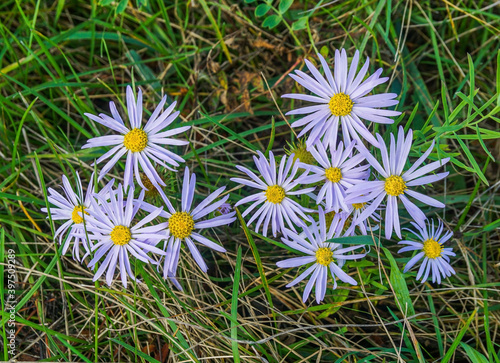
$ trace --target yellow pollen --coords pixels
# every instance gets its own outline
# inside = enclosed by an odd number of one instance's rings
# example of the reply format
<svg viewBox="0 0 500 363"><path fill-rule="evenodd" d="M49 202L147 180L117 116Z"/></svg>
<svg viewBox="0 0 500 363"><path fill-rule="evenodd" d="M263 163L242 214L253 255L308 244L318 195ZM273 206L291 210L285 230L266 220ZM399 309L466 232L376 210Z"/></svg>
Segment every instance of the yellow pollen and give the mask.
<svg viewBox="0 0 500 363"><path fill-rule="evenodd" d="M78 205L74 207L72 214L72 219L75 224L79 224L83 222L83 217L79 215L79 211L81 214L82 212L87 215L89 215L89 213L85 211L86 207L79 205Z"/></svg>
<svg viewBox="0 0 500 363"><path fill-rule="evenodd" d="M350 115L353 107L354 103L349 96L343 93L336 93L330 100L328 104L332 115L339 116L343 116Z"/></svg>
<svg viewBox="0 0 500 363"><path fill-rule="evenodd" d="M171 234L176 238L183 239L190 236L194 228L194 221L192 217L189 213L185 212L175 212L168 220L168 226Z"/></svg>
<svg viewBox="0 0 500 363"><path fill-rule="evenodd" d="M360 209L364 208L364 207L366 204L366 202L362 203L353 203L352 206L356 209Z"/></svg>
<svg viewBox="0 0 500 363"><path fill-rule="evenodd" d="M267 200L268 201L272 203L277 204L281 203L285 197L286 196L285 191L283 188L277 185L273 185L268 187L265 193Z"/></svg>
<svg viewBox="0 0 500 363"><path fill-rule="evenodd" d="M342 178L342 174L340 168L336 167L330 167L325 170L325 175L327 179L334 183L338 183Z"/></svg>
<svg viewBox="0 0 500 363"><path fill-rule="evenodd" d="M386 179L384 188L387 193L388 194L392 196L398 196L404 193L404 192L407 188L405 183L402 177L400 176L395 175L391 175Z"/></svg>
<svg viewBox="0 0 500 363"><path fill-rule="evenodd" d="M122 225L118 225L113 228L110 234L110 237L112 241L115 245L119 245L122 246L128 244L132 237L130 229L127 227Z"/></svg>
<svg viewBox="0 0 500 363"><path fill-rule="evenodd" d="M425 240L423 244L423 249L425 256L431 259L435 259L441 256L441 253L443 249L442 245L441 245L436 241L432 238Z"/></svg>
<svg viewBox="0 0 500 363"><path fill-rule="evenodd" d="M324 266L329 266L329 265L333 260L333 252L330 248L324 247L320 247L316 252L316 262Z"/></svg>
<svg viewBox="0 0 500 363"><path fill-rule="evenodd" d="M133 152L140 152L145 149L148 143L148 137L146 132L137 128L135 128L130 131L124 136L124 146L129 150Z"/></svg>

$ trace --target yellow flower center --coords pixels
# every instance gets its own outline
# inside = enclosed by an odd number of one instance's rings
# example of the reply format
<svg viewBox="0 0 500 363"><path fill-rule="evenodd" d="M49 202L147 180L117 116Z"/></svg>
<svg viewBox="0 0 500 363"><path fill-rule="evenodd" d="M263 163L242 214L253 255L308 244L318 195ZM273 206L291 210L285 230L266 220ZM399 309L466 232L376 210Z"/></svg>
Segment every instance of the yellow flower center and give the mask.
<svg viewBox="0 0 500 363"><path fill-rule="evenodd" d="M443 249L442 245L441 245L436 241L432 238L425 240L423 245L423 249L425 256L431 259L435 259L441 256L441 253Z"/></svg>
<svg viewBox="0 0 500 363"><path fill-rule="evenodd" d="M329 265L333 260L333 252L330 248L324 247L317 249L315 256L316 255L317 264L318 263L324 266L329 266Z"/></svg>
<svg viewBox="0 0 500 363"><path fill-rule="evenodd" d="M110 234L110 237L112 241L115 245L119 245L121 246L125 245L130 241L132 237L130 229L127 227L122 225L118 225L113 228Z"/></svg>
<svg viewBox="0 0 500 363"><path fill-rule="evenodd" d="M283 188L277 185L273 185L268 187L265 193L265 195L268 201L272 203L277 204L281 203L285 197L286 196L285 191Z"/></svg>
<svg viewBox="0 0 500 363"><path fill-rule="evenodd" d="M400 176L395 175L391 175L386 179L384 188L387 193L388 194L392 196L398 196L404 193L404 192L407 188L405 183L402 177Z"/></svg>
<svg viewBox="0 0 500 363"><path fill-rule="evenodd" d="M354 103L349 96L343 93L336 93L330 100L328 104L330 109L331 113L336 116L343 116L350 115L353 107Z"/></svg>
<svg viewBox="0 0 500 363"><path fill-rule="evenodd" d="M86 207L79 205L78 205L74 207L72 214L72 220L75 224L79 224L83 222L83 217L79 215L79 212L84 214L89 215L89 213L85 211Z"/></svg>
<svg viewBox="0 0 500 363"><path fill-rule="evenodd" d="M352 206L356 209L360 209L364 208L364 207L366 204L366 202L362 202L364 203L353 203Z"/></svg>
<svg viewBox="0 0 500 363"><path fill-rule="evenodd" d="M168 223L170 232L175 238L183 239L190 236L194 228L194 221L192 217L189 213L185 212L176 212L169 218Z"/></svg>
<svg viewBox="0 0 500 363"><path fill-rule="evenodd" d="M148 138L147 133L143 130L135 128L130 131L124 136L124 146L129 150L133 152L140 152L145 149L148 143Z"/></svg>
<svg viewBox="0 0 500 363"><path fill-rule="evenodd" d="M334 183L338 183L342 178L342 174L340 168L336 167L330 167L325 170L325 175L327 179Z"/></svg>

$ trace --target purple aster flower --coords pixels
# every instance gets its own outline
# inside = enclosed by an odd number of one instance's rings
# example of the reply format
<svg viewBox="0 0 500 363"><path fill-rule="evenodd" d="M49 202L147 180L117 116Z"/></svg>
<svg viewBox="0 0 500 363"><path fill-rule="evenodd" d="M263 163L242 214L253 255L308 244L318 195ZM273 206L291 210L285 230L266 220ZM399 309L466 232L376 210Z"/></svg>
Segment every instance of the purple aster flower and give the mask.
<svg viewBox="0 0 500 363"><path fill-rule="evenodd" d="M321 166L306 165L313 174L304 177L300 179L302 183L306 184L323 183L316 199L317 204L325 200L325 210L339 212L340 208L346 212L349 208L344 201L346 194L346 189L358 183L366 181L370 174L369 165L359 165L365 158L360 154L351 157L356 141L352 141L344 151L342 141L335 149L331 147L329 155L324 146L320 143L308 149Z"/></svg>
<svg viewBox="0 0 500 363"><path fill-rule="evenodd" d="M189 249L194 259L203 272L207 272L208 268L194 241L220 252L226 252L225 248L198 233L199 230L231 224L235 219L235 211L209 219L200 220L219 208L228 200L229 194L218 201L214 202L226 188L222 187L209 195L193 209L192 207L196 182L196 175L193 173L191 177L187 166L185 170L182 191L181 204L181 208L175 209L169 200L160 189L160 193L168 210L162 211L159 216L167 218L165 244L166 254L164 264L164 277L169 279L181 290L183 289L176 279L176 272L180 255L181 242L185 243ZM155 207L147 203L143 202L140 207L147 211L151 212Z"/></svg>
<svg viewBox="0 0 500 363"><path fill-rule="evenodd" d="M370 205L363 210L357 219L362 220L370 217L386 197L385 224L385 235L387 239L391 239L393 228L397 236L401 238L400 224L398 210L398 202L400 201L411 216L421 227L425 226L426 215L412 202L407 198L410 196L426 204L435 207L442 208L446 205L428 196L410 189L412 187L428 184L445 178L449 173L447 172L424 176L447 163L449 158L433 162L419 168L431 152L434 146L434 141L429 148L407 171L403 172L404 167L412 145L412 131L410 129L405 139L403 127L399 127L397 143L391 132L390 153L386 148L380 135L376 135L381 147L383 166L378 162L364 146L360 144L357 148L375 170L379 173L383 180L369 181L352 186L347 191L348 195L346 199L347 203L363 203L371 201Z"/></svg>
<svg viewBox="0 0 500 363"><path fill-rule="evenodd" d="M367 253L354 254L350 255L346 253L365 247L363 246L355 246L344 248L340 248L341 244L326 241L340 236L345 219L339 218L334 218L332 225L327 228L323 210L320 206L319 213L319 224L310 218L311 225L307 226L304 222L300 226L303 230L304 234L299 235L292 231L287 232L286 237L281 240L290 247L307 255L306 256L290 258L276 263L279 268L292 268L312 264L294 280L285 286L289 287L293 286L312 274L304 290L303 297L303 303L307 300L314 285L318 305L325 297L329 271L333 279L333 289L336 289L337 285L336 278L338 277L341 281L353 285L357 285L356 281L341 269L342 266L346 260L353 260L365 257Z"/></svg>
<svg viewBox="0 0 500 363"><path fill-rule="evenodd" d="M329 145L335 147L340 122L345 145L348 145L352 139L360 140L360 135L373 145L378 147L378 144L361 119L378 123L393 124L392 116L398 116L400 112L382 109L382 107L388 107L398 104L395 93L385 93L374 95L368 95L376 86L386 82L388 77L380 78L382 72L381 68L363 81L367 73L369 65L369 58L356 76L360 56L357 50L349 67L346 51L342 48L342 51L336 50L335 59L334 76L323 56L318 55L327 80L320 73L311 62L305 60L306 65L313 77L297 69L296 74L289 74L295 81L318 96L298 94L286 94L281 97L291 98L315 103L315 105L299 108L288 112L287 115L307 115L301 119L293 122L292 127L306 126L298 136L300 137L310 131L307 141L308 148L316 143L323 137L325 148Z"/></svg>
<svg viewBox="0 0 500 363"><path fill-rule="evenodd" d="M348 215L348 227L345 234L349 236L352 236L356 234L356 229L357 227L362 235L367 235L369 231L371 232L375 231L379 229L380 215L375 211L371 214L369 218L363 219L358 218L367 207L368 203L364 203L356 203L348 204L349 208L346 212ZM369 219L373 219L372 223L369 223Z"/></svg>
<svg viewBox="0 0 500 363"><path fill-rule="evenodd" d="M78 173L76 173L76 192L75 192L66 176L62 176L64 196L52 188L48 188L48 201L56 207L50 207L51 216L53 220L62 220L66 221L55 231L54 240L59 236L58 241L60 245L64 243L62 253L64 256L73 240L73 247L72 254L74 259L81 262L80 251L80 244L82 244L86 252L90 253L89 246L86 240L80 236L83 229L83 223L85 218L89 215L88 211L92 208L91 204L94 194L94 187L90 183L84 196L81 180ZM98 194L103 195L107 193L107 188L103 188ZM47 208L42 208L41 211L47 213ZM69 229L67 237L63 242L63 239Z"/></svg>
<svg viewBox="0 0 500 363"><path fill-rule="evenodd" d="M290 230L295 230L294 226L301 223L299 216L306 220L305 214L312 211L303 207L298 203L291 199L290 196L305 194L310 192L315 189L314 187L293 191L293 189L299 185L303 184L299 179L295 180L295 177L300 166L299 162L294 164L293 155L282 157L278 170L274 155L271 151L269 154L269 162L261 152L258 152L258 158L254 155L254 161L257 168L264 181L253 172L242 166L236 166L236 168L249 176L251 180L239 178L231 178L231 181L249 186L258 189L260 191L242 199L234 205L237 206L250 202L254 203L242 213L242 217L244 217L253 211L258 205L263 204L252 216L248 222L249 226L253 221L257 220L255 231L258 233L260 227L263 222L263 235L266 236L270 222L271 224L273 236L277 236L277 232L285 230L285 221ZM302 176L308 173L306 170Z"/></svg>
<svg viewBox="0 0 500 363"><path fill-rule="evenodd" d="M233 209L231 205L232 204L227 203L223 203L218 209L217 207L217 212L221 214L221 215L225 215L230 213L234 210Z"/></svg>
<svg viewBox="0 0 500 363"><path fill-rule="evenodd" d="M408 271L419 261L424 258L416 277L417 281L422 276L421 282L424 283L430 274L432 274L432 282L441 283L441 279L451 276L455 271L450 264L450 256L455 256L455 252L452 252L452 248L444 248L443 244L449 240L453 234L451 231L447 231L442 237L444 227L441 220L436 230L434 226L434 219L431 224L427 219L427 227L421 228L417 223L411 223L418 232L408 229L412 233L419 238L422 242L417 242L406 240L400 242L397 244L404 244L409 246L401 248L398 253L410 251L419 251L406 265L404 269L404 274Z"/></svg>
<svg viewBox="0 0 500 363"><path fill-rule="evenodd" d="M96 241L92 247L94 255L87 267L93 268L106 254L105 259L100 265L93 279L94 282L106 271L106 281L109 287L113 280L115 271L118 265L123 286L127 288L127 275L133 280L137 280L133 274L129 259L129 254L146 263L157 263L147 253L151 252L161 255L165 254L162 250L155 247L149 242L154 241L158 242L165 237L161 232L165 227L166 223L144 227L161 213L162 208L158 208L146 217L137 223L132 223L144 197L144 191L142 191L138 200L134 204L134 189L130 187L125 201L124 198L124 191L120 183L115 191L111 190L108 194L109 199L101 195L95 195L100 203L99 206L95 199L91 199L92 208L88 209L89 215L85 221L89 239Z"/></svg>
<svg viewBox="0 0 500 363"><path fill-rule="evenodd" d="M143 170L149 180L156 186L165 184L155 169L153 162L158 164L170 170L174 170L169 165L177 167L179 162L184 162L183 158L168 150L162 145L185 145L189 142L170 138L173 136L189 130L190 126L185 126L161 132L177 118L179 111L172 113L177 102L173 102L163 113L162 109L166 101L165 95L143 128L142 126L143 113L142 108L142 90L139 89L136 103L131 86L127 86L126 93L128 115L130 128L125 125L115 106L114 102L110 102L110 107L113 118L101 113L98 117L88 113L84 114L91 119L121 134L96 137L88 140L82 148L109 146L114 147L96 160L96 165L113 156L100 171L99 180L104 177L122 156L126 155L124 182L124 187L133 186L133 175L142 189L147 189L142 182L139 167Z"/></svg>

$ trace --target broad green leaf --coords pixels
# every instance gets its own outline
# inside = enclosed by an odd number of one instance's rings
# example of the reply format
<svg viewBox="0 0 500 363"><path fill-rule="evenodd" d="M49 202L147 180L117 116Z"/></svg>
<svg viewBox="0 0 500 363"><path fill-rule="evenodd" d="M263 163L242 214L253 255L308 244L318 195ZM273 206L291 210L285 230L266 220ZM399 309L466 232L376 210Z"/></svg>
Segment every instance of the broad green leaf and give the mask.
<svg viewBox="0 0 500 363"><path fill-rule="evenodd" d="M369 245L374 246L376 242L378 246L378 238L367 235L359 235L357 236L341 237L329 239L325 242L332 242L342 244L363 245Z"/></svg>
<svg viewBox="0 0 500 363"><path fill-rule="evenodd" d="M257 6L255 10L255 16L257 17L261 17L265 15L270 10L271 6L266 4L261 4Z"/></svg>
<svg viewBox="0 0 500 363"><path fill-rule="evenodd" d="M487 358L481 353L477 351L477 350L466 344L462 342L460 342L460 344L467 354L467 356L472 362L473 363L487 363L489 362Z"/></svg>
<svg viewBox="0 0 500 363"><path fill-rule="evenodd" d="M118 15L124 12L128 4L128 0L121 0L121 1L117 7L116 11Z"/></svg>
<svg viewBox="0 0 500 363"><path fill-rule="evenodd" d="M293 0L281 0L279 4L279 5L278 9L281 14L284 14L290 7L293 3Z"/></svg>
<svg viewBox="0 0 500 363"><path fill-rule="evenodd" d="M262 27L267 27L270 29L272 29L278 25L281 21L281 20L280 16L276 15L271 15L265 19L262 25L264 26Z"/></svg>
<svg viewBox="0 0 500 363"><path fill-rule="evenodd" d="M407 285L403 275L400 270L390 251L383 247L384 252L391 265L390 276L390 281L394 289L396 299L399 306L400 311L407 316L415 315L415 311L412 303Z"/></svg>
<svg viewBox="0 0 500 363"><path fill-rule="evenodd" d="M292 30L296 31L299 30L305 29L307 27L308 17L303 17L301 18L300 18L292 24Z"/></svg>

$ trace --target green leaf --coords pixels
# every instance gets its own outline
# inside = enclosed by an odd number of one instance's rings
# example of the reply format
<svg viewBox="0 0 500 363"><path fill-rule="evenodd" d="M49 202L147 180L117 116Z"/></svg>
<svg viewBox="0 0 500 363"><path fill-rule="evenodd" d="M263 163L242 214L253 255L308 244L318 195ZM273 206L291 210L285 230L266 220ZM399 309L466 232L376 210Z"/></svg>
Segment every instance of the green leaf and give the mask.
<svg viewBox="0 0 500 363"><path fill-rule="evenodd" d="M325 242L332 242L342 244L363 245L369 245L374 246L376 242L378 246L378 238L367 235L359 235L357 236L341 237L329 239Z"/></svg>
<svg viewBox="0 0 500 363"><path fill-rule="evenodd" d="M254 2L258 0L244 0L245 3L249 4Z"/></svg>
<svg viewBox="0 0 500 363"><path fill-rule="evenodd" d="M272 119L272 125L271 134L268 146L265 152L265 157L268 158L269 154L269 153L272 149L273 143L274 145L275 133L275 121L273 116Z"/></svg>
<svg viewBox="0 0 500 363"><path fill-rule="evenodd" d="M281 14L284 14L290 7L293 3L293 0L281 0L279 4L279 5L278 9Z"/></svg>
<svg viewBox="0 0 500 363"><path fill-rule="evenodd" d="M116 10L117 14L120 14L124 12L128 4L128 0L121 0L121 1L117 7Z"/></svg>
<svg viewBox="0 0 500 363"><path fill-rule="evenodd" d="M458 335L453 342L451 346L448 350L441 363L447 363L451 358L455 352L458 345L461 341L466 332L467 331L479 308L476 308L472 313L460 331Z"/></svg>
<svg viewBox="0 0 500 363"><path fill-rule="evenodd" d="M292 30L296 31L299 30L305 29L307 26L308 21L308 17L304 17L300 18L292 24Z"/></svg>
<svg viewBox="0 0 500 363"><path fill-rule="evenodd" d="M257 17L261 17L265 15L270 10L271 6L266 4L261 4L257 6L255 10L255 16Z"/></svg>
<svg viewBox="0 0 500 363"><path fill-rule="evenodd" d="M281 17L277 15L271 15L265 19L262 25L264 26L262 27L267 27L270 29L272 29L278 25L281 21Z"/></svg>
<svg viewBox="0 0 500 363"><path fill-rule="evenodd" d="M335 303L331 304L328 304L332 307L330 307L325 311L318 316L318 320L319 319L327 318L330 314L331 315L335 313L341 308L342 304L347 298L349 293L348 289L338 289L334 291L335 293L333 296Z"/></svg>
<svg viewBox="0 0 500 363"><path fill-rule="evenodd" d="M325 58L328 58L329 52L329 48L326 46L322 46L320 50L320 54Z"/></svg>
<svg viewBox="0 0 500 363"><path fill-rule="evenodd" d="M398 304L400 311L406 316L414 315L415 311L412 303L407 285L403 275L400 271L398 266L391 253L388 249L382 247L385 254L391 265L390 276L390 282L394 289L396 301Z"/></svg>
<svg viewBox="0 0 500 363"><path fill-rule="evenodd" d="M467 354L467 357L474 363L488 363L488 359L481 353L477 351L477 350L466 344L462 342L460 342L460 344Z"/></svg>
<svg viewBox="0 0 500 363"><path fill-rule="evenodd" d="M458 137L456 139L459 143L462 149L466 155L473 168L475 172L484 183L488 186L489 186L489 184L486 178L480 168L474 157L470 151L470 150L461 139L458 134L454 134Z"/></svg>
<svg viewBox="0 0 500 363"><path fill-rule="evenodd" d="M120 345L125 348L125 349L149 362L154 363L158 363L160 362L147 354L128 344L113 338L108 338L112 341Z"/></svg>
<svg viewBox="0 0 500 363"><path fill-rule="evenodd" d="M242 253L241 246L239 246L237 252L237 257L236 261L234 278L233 287L233 292L231 302L231 314L232 318L231 323L231 331L233 358L235 363L240 363L240 358L237 339L238 339L237 324L238 326L237 319L238 295L240 278L241 278L242 257Z"/></svg>
<svg viewBox="0 0 500 363"><path fill-rule="evenodd" d="M274 307L273 303L272 296L270 292L269 285L263 266L260 256L259 251L251 234L239 210L235 208L236 213L248 242L251 248L258 271L260 276L267 300L271 309L274 319L275 317Z"/></svg>

